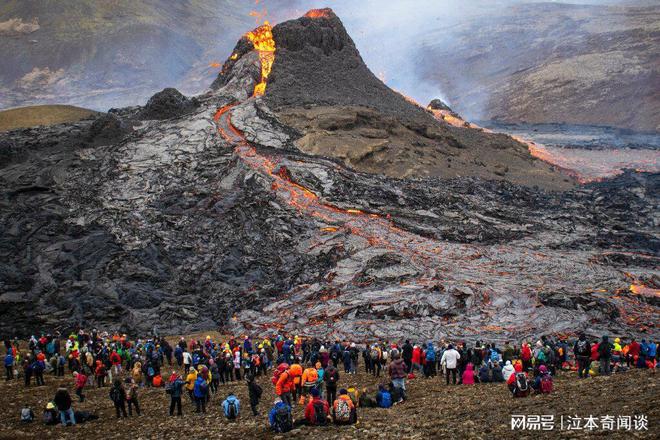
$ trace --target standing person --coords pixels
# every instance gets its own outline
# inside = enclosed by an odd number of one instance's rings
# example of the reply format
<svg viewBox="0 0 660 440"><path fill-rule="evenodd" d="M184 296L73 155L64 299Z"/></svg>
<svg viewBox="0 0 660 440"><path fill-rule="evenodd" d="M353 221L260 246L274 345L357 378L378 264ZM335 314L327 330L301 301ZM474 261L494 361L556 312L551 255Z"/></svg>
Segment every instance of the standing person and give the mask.
<svg viewBox="0 0 660 440"><path fill-rule="evenodd" d="M394 353L393 360L389 367L389 375L394 386L396 388L399 390L401 398L399 399L399 403L400 402L406 399L405 393L406 389L405 385L406 373L406 366L404 362L400 357L398 353Z"/></svg>
<svg viewBox="0 0 660 440"><path fill-rule="evenodd" d="M109 393L109 396L113 403L116 411L116 417L120 418L122 414L125 419L127 417L126 406L126 392L122 384L120 379L115 379L112 387Z"/></svg>
<svg viewBox="0 0 660 440"><path fill-rule="evenodd" d="M574 345L573 349L575 357L577 362L578 374L579 378L585 378L589 377L589 369L590 363L591 347L589 343L586 339L586 334L580 334L579 338Z"/></svg>
<svg viewBox="0 0 660 440"><path fill-rule="evenodd" d="M528 343L524 341L521 347L521 353L522 367L525 372L530 370L532 365L531 361L532 357L532 351Z"/></svg>
<svg viewBox="0 0 660 440"><path fill-rule="evenodd" d="M79 402L81 403L84 401L85 397L83 393L83 390L87 382L88 377L84 374L80 372L75 372L75 370L73 374L74 378L75 393L79 398Z"/></svg>
<svg viewBox="0 0 660 440"><path fill-rule="evenodd" d="M192 364L192 356L190 352L186 349L187 350L184 350L182 354L182 358L184 369L184 375L188 375L190 369Z"/></svg>
<svg viewBox="0 0 660 440"><path fill-rule="evenodd" d="M247 384L249 397L250 401L250 406L254 417L258 415L257 407L263 391L261 387L256 383L255 376L251 374L247 374L245 378Z"/></svg>
<svg viewBox="0 0 660 440"><path fill-rule="evenodd" d="M140 410L138 398L138 390L139 388L137 384L133 379L129 377L130 378L126 378L127 389L126 391L128 407L128 412L129 416L132 416L132 408L135 407L136 413L139 417L141 415Z"/></svg>
<svg viewBox="0 0 660 440"><path fill-rule="evenodd" d="M609 341L608 335L604 335L601 342L598 347L598 351L602 373L604 375L610 375L611 371L611 367L612 351L613 345Z"/></svg>
<svg viewBox="0 0 660 440"><path fill-rule="evenodd" d="M426 361L424 374L426 378L433 377L436 375L436 365L435 367L436 359L436 352L433 343L429 341L426 347L425 357Z"/></svg>
<svg viewBox="0 0 660 440"><path fill-rule="evenodd" d="M4 363L6 371L6 381L12 380L14 379L14 375L13 371L14 367L14 359L13 352L12 348L8 348L7 353L4 359Z"/></svg>
<svg viewBox="0 0 660 440"><path fill-rule="evenodd" d="M193 390L193 394L195 399L196 405L196 412L199 413L200 411L206 413L206 405L208 390L208 386L206 380L201 376L203 375L198 375L195 381Z"/></svg>
<svg viewBox="0 0 660 440"><path fill-rule="evenodd" d="M96 360L95 376L97 380L97 387L100 388L105 386L105 384L106 370L104 364L100 361L102 360Z"/></svg>
<svg viewBox="0 0 660 440"><path fill-rule="evenodd" d="M53 400L59 412L62 425L67 427L67 423L72 425L76 425L75 419L74 412L72 408L72 400L70 395L66 388L60 387L57 391L55 395ZM67 422L67 417L69 421Z"/></svg>
<svg viewBox="0 0 660 440"><path fill-rule="evenodd" d="M173 417L175 406L177 409L177 415L182 417L182 410L181 399L183 391L184 382L180 375L174 372L170 378L168 387L166 387L166 392L170 393L170 404L169 415Z"/></svg>
<svg viewBox="0 0 660 440"><path fill-rule="evenodd" d="M275 389L276 394L289 406L293 407L292 393L293 383L293 377L289 369L284 370L276 380ZM279 369L282 365L280 363Z"/></svg>
<svg viewBox="0 0 660 440"><path fill-rule="evenodd" d="M336 397L338 383L339 381L339 371L334 365L333 361L329 359L327 368L324 369L323 379L325 383L327 395L327 401L329 406L332 406Z"/></svg>
<svg viewBox="0 0 660 440"><path fill-rule="evenodd" d="M450 373L452 376L452 382L455 386L456 382L456 376L458 364L458 361L461 357L459 352L455 350L452 344L449 344L448 349L444 351L441 360L441 365L444 365L445 367L446 384L449 385L449 379Z"/></svg>
<svg viewBox="0 0 660 440"><path fill-rule="evenodd" d="M406 365L406 373L410 373L412 370L413 346L411 344L409 340L406 340L402 348L402 357Z"/></svg>

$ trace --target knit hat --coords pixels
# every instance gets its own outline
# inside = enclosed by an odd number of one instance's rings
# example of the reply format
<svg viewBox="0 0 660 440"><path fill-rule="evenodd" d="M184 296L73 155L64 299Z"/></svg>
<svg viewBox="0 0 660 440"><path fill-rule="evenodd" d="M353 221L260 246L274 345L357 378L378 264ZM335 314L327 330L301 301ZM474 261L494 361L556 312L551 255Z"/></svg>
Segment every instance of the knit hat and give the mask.
<svg viewBox="0 0 660 440"><path fill-rule="evenodd" d="M347 394L348 392L347 390L342 388L341 390L340 388L339 394L342 395Z"/></svg>
<svg viewBox="0 0 660 440"><path fill-rule="evenodd" d="M546 366L545 365L541 365L539 368L539 372L543 374L547 373L547 371L548 371Z"/></svg>
<svg viewBox="0 0 660 440"><path fill-rule="evenodd" d="M320 395L319 390L316 388L312 388L311 393L312 396L315 397L319 397Z"/></svg>

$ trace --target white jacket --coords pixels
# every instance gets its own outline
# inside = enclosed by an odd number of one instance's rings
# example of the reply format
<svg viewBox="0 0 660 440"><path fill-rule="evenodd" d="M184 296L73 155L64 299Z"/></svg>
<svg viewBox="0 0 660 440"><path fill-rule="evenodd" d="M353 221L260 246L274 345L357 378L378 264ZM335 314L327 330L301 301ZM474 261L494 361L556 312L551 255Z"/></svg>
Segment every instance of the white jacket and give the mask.
<svg viewBox="0 0 660 440"><path fill-rule="evenodd" d="M506 360L506 364L502 369L503 379L504 377L505 382L508 381L509 377L513 374L515 370L513 366L510 361Z"/></svg>
<svg viewBox="0 0 660 440"><path fill-rule="evenodd" d="M459 352L454 349L449 349L444 352L441 359L441 364L445 364L447 369L453 369L457 367L457 362L460 358Z"/></svg>

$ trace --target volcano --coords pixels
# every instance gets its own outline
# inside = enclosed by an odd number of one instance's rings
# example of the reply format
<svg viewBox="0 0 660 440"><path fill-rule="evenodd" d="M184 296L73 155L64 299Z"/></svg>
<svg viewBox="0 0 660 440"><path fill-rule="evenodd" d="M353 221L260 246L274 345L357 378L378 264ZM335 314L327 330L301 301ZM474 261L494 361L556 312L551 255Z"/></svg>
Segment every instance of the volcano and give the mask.
<svg viewBox="0 0 660 440"><path fill-rule="evenodd" d="M614 179L580 186L571 178L531 155L525 145L509 137L466 126L452 126L383 84L368 70L338 17L327 8L272 27L268 22L241 38L208 92L189 100L170 88L153 97L144 108L116 109L101 117L68 124L9 132L0 136L2 197L0 249L0 330L7 334L32 332L35 327L64 330L79 325L113 328L125 332L183 333L220 327L228 331L262 334L280 330L341 338L414 337L500 340L581 330L591 333L658 335L658 241L656 232L658 175L630 171Z"/></svg>

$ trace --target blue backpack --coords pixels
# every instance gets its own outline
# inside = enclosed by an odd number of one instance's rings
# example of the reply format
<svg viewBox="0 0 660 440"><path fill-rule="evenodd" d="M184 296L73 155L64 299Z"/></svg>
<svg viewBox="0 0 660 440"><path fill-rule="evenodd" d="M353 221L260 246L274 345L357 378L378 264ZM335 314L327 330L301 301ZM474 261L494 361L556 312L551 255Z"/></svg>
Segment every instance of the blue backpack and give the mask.
<svg viewBox="0 0 660 440"><path fill-rule="evenodd" d="M193 353L192 359L193 365L198 365L200 362L200 357L196 352L194 355Z"/></svg>
<svg viewBox="0 0 660 440"><path fill-rule="evenodd" d="M381 392L380 407L383 408L390 408L392 405L392 398L390 393L386 391L382 391L384 392Z"/></svg>
<svg viewBox="0 0 660 440"><path fill-rule="evenodd" d="M492 350L491 353L490 358L492 362L496 362L499 361L499 354L496 350Z"/></svg>

